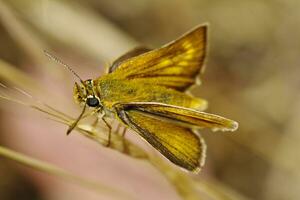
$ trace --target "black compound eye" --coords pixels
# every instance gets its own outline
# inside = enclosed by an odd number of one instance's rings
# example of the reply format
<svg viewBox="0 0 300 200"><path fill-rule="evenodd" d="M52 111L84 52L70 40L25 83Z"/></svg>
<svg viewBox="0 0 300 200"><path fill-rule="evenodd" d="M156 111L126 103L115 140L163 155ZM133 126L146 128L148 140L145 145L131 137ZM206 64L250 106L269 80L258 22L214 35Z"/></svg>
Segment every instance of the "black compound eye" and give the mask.
<svg viewBox="0 0 300 200"><path fill-rule="evenodd" d="M91 107L97 107L99 104L99 100L95 97L88 97L86 101L87 105Z"/></svg>

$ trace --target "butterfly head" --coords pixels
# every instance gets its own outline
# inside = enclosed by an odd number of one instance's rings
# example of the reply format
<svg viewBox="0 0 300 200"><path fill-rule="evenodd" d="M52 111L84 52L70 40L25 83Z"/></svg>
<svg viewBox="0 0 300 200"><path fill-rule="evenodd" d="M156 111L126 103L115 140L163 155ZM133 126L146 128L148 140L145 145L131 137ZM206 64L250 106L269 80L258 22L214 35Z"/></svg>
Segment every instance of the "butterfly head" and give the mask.
<svg viewBox="0 0 300 200"><path fill-rule="evenodd" d="M100 98L97 96L94 85L94 81L90 79L83 81L80 83L75 83L73 90L73 94L75 102L80 103L84 103L90 107L97 107L101 106L100 102Z"/></svg>

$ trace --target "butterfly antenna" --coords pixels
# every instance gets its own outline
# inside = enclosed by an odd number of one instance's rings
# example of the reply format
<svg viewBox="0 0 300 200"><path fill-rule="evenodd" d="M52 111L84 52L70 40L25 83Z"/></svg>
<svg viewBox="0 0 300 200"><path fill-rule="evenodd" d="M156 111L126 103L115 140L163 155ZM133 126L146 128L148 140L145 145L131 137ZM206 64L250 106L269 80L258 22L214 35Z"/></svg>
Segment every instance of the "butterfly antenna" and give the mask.
<svg viewBox="0 0 300 200"><path fill-rule="evenodd" d="M55 56L49 53L48 51L44 50L45 55L59 64L60 64L65 67L72 73L73 73L73 75L77 77L84 86L84 82L76 72L68 65Z"/></svg>

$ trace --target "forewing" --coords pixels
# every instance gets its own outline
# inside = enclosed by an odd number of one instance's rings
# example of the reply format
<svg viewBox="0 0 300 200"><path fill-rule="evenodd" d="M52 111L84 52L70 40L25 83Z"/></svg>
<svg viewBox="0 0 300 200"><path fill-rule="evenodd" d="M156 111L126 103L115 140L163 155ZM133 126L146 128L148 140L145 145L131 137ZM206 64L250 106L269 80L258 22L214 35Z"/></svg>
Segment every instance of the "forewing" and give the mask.
<svg viewBox="0 0 300 200"><path fill-rule="evenodd" d="M173 163L183 168L194 172L198 172L200 168L204 165L206 145L202 139L194 133L189 128L185 128L174 124L169 122L164 121L141 114L141 112L134 110L129 110L117 109L117 114L119 119L125 124L129 127L134 130L157 150Z"/></svg>
<svg viewBox="0 0 300 200"><path fill-rule="evenodd" d="M142 46L138 47L137 47L133 49L121 56L113 62L111 66L109 68L108 73L111 73L117 69L121 64L121 63L130 58L137 56L146 52L150 51L152 49Z"/></svg>
<svg viewBox="0 0 300 200"><path fill-rule="evenodd" d="M238 123L232 120L216 115L204 112L201 112L193 109L177 106L160 103L152 102L135 102L133 103L119 104L114 107L121 107L118 109L129 110L133 110L139 112L143 115L169 122L183 127L196 128L194 129L209 128L215 131L219 130L224 131L235 131L238 127Z"/></svg>
<svg viewBox="0 0 300 200"><path fill-rule="evenodd" d="M122 62L115 71L115 76L121 79L134 79L139 80L145 83L161 85L169 88L173 88L179 91L184 91L196 82L196 78L200 71L203 71L204 62L207 48L207 25L196 27L196 28L174 41L158 49L153 50L132 58L127 59Z"/></svg>

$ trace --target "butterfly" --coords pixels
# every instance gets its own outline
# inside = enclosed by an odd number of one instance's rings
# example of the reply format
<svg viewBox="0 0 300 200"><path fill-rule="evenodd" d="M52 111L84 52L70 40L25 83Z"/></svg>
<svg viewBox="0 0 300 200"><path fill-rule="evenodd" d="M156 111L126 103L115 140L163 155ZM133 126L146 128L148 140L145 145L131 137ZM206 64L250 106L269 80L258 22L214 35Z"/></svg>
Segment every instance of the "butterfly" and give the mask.
<svg viewBox="0 0 300 200"><path fill-rule="evenodd" d="M75 83L74 88L74 100L84 107L78 119L68 129L67 134L72 131L82 117L87 107L93 108L109 129L108 147L110 143L111 127L106 119L112 116L126 127L134 131L151 145L170 161L180 167L189 171L198 172L204 164L206 152L206 145L199 132L200 129L207 128L214 130L229 131L235 131L238 127L238 123L232 120L216 115L204 112L207 106L207 102L203 99L197 98L187 93L188 89L197 83L198 75L203 73L207 50L207 25L200 25L185 34L177 39L161 47L153 50L143 47L137 47L115 60L109 67L107 74L96 78L83 81L70 67L61 62L64 65L70 70L79 78L80 83ZM57 61L60 62L57 58L53 58Z"/></svg>

